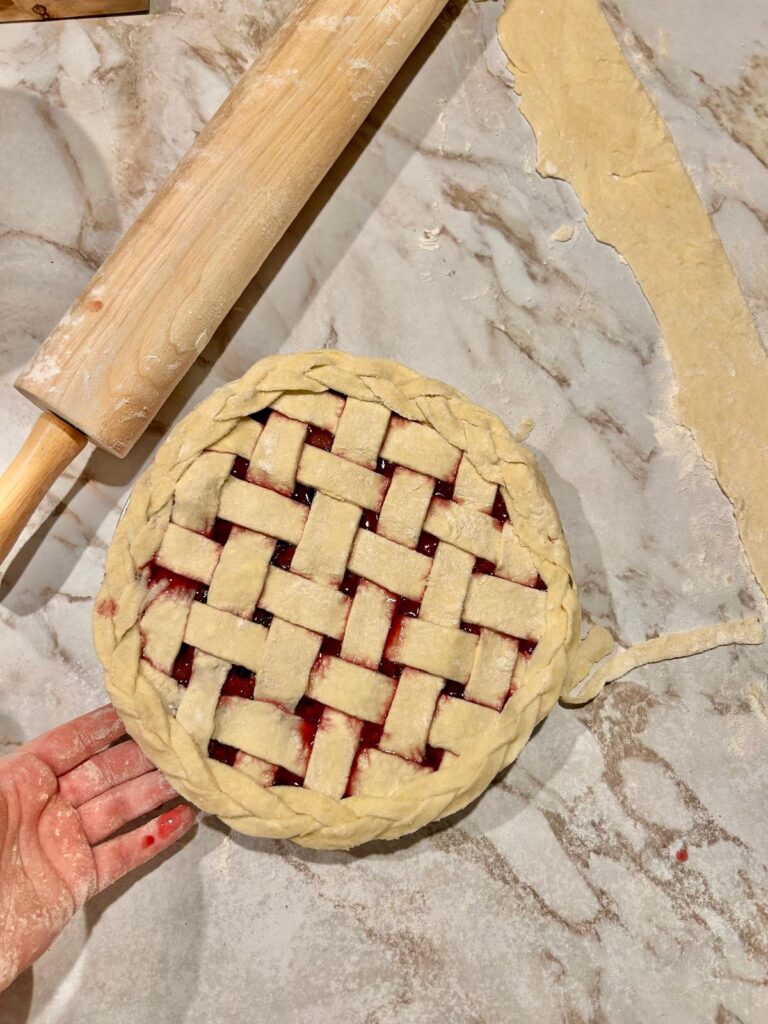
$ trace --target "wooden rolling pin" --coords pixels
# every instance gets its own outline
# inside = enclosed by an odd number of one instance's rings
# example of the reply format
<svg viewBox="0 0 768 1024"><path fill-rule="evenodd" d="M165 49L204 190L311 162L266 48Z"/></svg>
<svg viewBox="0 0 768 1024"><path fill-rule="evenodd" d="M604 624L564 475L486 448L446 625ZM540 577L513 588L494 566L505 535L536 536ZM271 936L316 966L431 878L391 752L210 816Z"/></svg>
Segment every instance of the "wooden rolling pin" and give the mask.
<svg viewBox="0 0 768 1024"><path fill-rule="evenodd" d="M94 277L15 383L18 389L45 410L19 454L0 479L0 561L5 557L44 494L88 440L119 457L125 456L207 343L221 321L445 4L445 0L306 0L200 133L198 140Z"/></svg>

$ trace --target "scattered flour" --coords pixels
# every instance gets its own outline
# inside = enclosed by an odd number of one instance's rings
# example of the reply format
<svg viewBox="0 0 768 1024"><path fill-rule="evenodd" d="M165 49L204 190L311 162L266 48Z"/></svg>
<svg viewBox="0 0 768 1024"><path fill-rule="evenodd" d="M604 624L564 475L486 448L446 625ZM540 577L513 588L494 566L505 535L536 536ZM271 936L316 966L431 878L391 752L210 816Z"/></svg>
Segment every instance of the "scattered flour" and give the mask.
<svg viewBox="0 0 768 1024"><path fill-rule="evenodd" d="M574 237L575 229L573 225L563 224L550 236L552 241L559 242L565 242L569 241Z"/></svg>
<svg viewBox="0 0 768 1024"><path fill-rule="evenodd" d="M424 229L421 236L418 241L418 244L421 249L427 251L433 251L440 248L438 237L443 229L439 226L431 229Z"/></svg>

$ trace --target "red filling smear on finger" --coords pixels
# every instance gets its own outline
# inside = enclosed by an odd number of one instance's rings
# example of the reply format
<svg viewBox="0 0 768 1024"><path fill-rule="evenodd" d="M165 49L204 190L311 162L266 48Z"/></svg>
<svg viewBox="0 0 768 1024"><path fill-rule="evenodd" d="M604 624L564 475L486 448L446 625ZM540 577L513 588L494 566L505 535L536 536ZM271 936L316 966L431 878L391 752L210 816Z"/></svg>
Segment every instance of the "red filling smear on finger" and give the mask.
<svg viewBox="0 0 768 1024"><path fill-rule="evenodd" d="M153 835L147 834L142 838L141 843L141 847L146 848L150 847L155 844L155 839Z"/></svg>
<svg viewBox="0 0 768 1024"><path fill-rule="evenodd" d="M168 837L180 827L181 821L181 812L182 808L177 808L163 814L158 820L157 825L158 838L163 839Z"/></svg>

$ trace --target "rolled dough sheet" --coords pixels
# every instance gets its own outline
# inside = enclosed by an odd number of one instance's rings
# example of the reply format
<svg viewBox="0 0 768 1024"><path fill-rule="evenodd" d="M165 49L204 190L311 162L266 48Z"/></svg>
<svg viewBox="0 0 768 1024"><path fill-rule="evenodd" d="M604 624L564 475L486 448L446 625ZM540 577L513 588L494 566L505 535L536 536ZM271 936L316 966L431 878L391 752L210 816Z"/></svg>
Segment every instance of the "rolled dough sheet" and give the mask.
<svg viewBox="0 0 768 1024"><path fill-rule="evenodd" d="M667 127L629 66L596 0L510 0L498 23L499 38L514 73L522 110L537 137L539 173L571 182L585 208L589 225L596 238L616 248L629 263L659 322L677 379L677 409L734 508L742 543L763 591L768 595L768 360L748 307L722 245L683 166Z"/></svg>

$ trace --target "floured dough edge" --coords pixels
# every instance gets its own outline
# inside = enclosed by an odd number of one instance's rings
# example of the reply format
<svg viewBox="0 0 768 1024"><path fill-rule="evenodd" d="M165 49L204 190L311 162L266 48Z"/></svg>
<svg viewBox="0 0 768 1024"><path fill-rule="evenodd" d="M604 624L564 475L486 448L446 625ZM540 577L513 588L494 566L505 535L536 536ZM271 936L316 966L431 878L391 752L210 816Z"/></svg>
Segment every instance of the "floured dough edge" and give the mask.
<svg viewBox="0 0 768 1024"><path fill-rule="evenodd" d="M97 651L106 671L106 686L127 730L183 797L245 834L291 839L305 846L330 849L347 848L375 839L394 839L463 808L485 790L497 773L515 760L533 730L559 699L580 641L581 613L568 550L556 510L532 453L516 442L499 419L445 384L424 377L394 362L325 351L270 357L259 362L240 379L219 389L184 419L161 446L151 467L140 477L110 545L105 581L95 607L94 632ZM270 405L284 392L331 390L363 400L380 402L399 415L428 424L467 455L484 479L500 484L521 541L530 549L547 587L545 626L520 685L486 736L448 767L416 779L387 798L355 796L339 801L299 787L262 787L240 772L217 773L184 728L168 713L152 686L137 672L142 648L138 622L148 593L136 572L154 556L169 521L176 481L201 452L229 432L237 420ZM116 609L112 615L99 614L98 608Z"/></svg>
<svg viewBox="0 0 768 1024"><path fill-rule="evenodd" d="M617 653L610 633L602 627L594 627L580 646L571 665L568 684L560 701L567 706L584 704L591 700L609 683L620 679L632 670L654 663L685 657L708 651L720 646L736 644L758 645L764 641L764 630L759 618L750 618L717 624L652 638Z"/></svg>
<svg viewBox="0 0 768 1024"><path fill-rule="evenodd" d="M513 70L521 109L534 131L538 146L538 169L542 175L562 178L573 185L586 211L588 224L596 238L616 248L631 267L659 322L677 379L678 418L688 427L734 509L743 546L762 590L768 594L768 358L726 253L682 164L668 128L628 64L596 0L510 0L498 23L498 37Z"/></svg>

